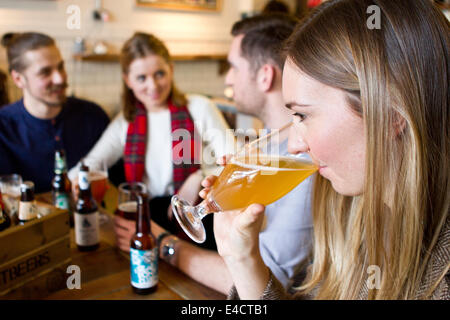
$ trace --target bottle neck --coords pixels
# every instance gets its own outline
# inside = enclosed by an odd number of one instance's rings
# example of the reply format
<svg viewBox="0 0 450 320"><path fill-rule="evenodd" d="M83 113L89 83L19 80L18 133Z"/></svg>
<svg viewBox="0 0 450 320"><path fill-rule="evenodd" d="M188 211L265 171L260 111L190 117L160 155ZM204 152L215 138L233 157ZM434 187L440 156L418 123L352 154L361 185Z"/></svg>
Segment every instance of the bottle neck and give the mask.
<svg viewBox="0 0 450 320"><path fill-rule="evenodd" d="M27 190L22 192L21 195L20 201L23 202L29 202L34 201L34 192L32 190L28 189Z"/></svg>
<svg viewBox="0 0 450 320"><path fill-rule="evenodd" d="M150 217L149 205L148 200L146 196L144 196L143 198L142 196L142 201L138 201L138 215L136 223L136 233L149 234L151 234Z"/></svg>

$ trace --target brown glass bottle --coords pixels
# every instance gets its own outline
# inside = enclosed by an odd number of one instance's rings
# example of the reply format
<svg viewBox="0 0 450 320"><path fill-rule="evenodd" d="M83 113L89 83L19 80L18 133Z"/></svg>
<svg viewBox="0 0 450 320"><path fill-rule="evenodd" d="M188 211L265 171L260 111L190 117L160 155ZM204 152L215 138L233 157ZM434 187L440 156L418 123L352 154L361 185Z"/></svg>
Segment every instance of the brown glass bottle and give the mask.
<svg viewBox="0 0 450 320"><path fill-rule="evenodd" d="M72 197L71 192L71 183L68 177L67 173L67 169L65 153L66 152L62 149L55 151L55 156L54 177L52 181L52 195L53 203L56 207L64 210L68 210L70 225L72 227L74 226L73 209Z"/></svg>
<svg viewBox="0 0 450 320"><path fill-rule="evenodd" d="M130 249L130 262L131 284L134 292L138 294L148 294L153 292L157 289L158 279L158 249L156 243L156 239L151 231L150 220L150 216L148 198L146 194L138 194L138 216L136 222L136 232L131 240Z"/></svg>
<svg viewBox="0 0 450 320"><path fill-rule="evenodd" d="M8 214L5 212L3 203L1 191L0 192L0 231L2 231L8 228L11 224L11 220Z"/></svg>
<svg viewBox="0 0 450 320"><path fill-rule="evenodd" d="M80 190L74 214L74 220L75 238L77 246L80 251L91 251L96 250L99 246L99 231L98 210L97 205L91 193L89 178L89 168L82 163L78 177L79 187Z"/></svg>
<svg viewBox="0 0 450 320"><path fill-rule="evenodd" d="M20 188L21 190L21 194L18 213L18 224L22 225L37 218L38 213L35 201L34 192L34 183L30 181L26 181L21 184Z"/></svg>

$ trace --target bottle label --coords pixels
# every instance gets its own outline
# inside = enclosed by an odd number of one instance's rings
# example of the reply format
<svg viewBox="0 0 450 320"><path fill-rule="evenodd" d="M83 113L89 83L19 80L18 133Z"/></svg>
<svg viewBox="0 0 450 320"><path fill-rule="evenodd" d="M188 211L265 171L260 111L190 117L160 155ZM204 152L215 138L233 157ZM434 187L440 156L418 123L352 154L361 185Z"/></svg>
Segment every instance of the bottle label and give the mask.
<svg viewBox="0 0 450 320"><path fill-rule="evenodd" d="M144 289L152 287L158 283L158 252L157 248L150 250L139 250L130 248L130 263L131 279L131 283L135 288Z"/></svg>
<svg viewBox="0 0 450 320"><path fill-rule="evenodd" d="M99 243L99 231L98 214L98 210L97 212L86 214L82 214L75 212L74 214L75 232L75 236L76 244L82 246L89 246L94 245Z"/></svg>
<svg viewBox="0 0 450 320"><path fill-rule="evenodd" d="M19 206L19 211L18 216L19 220L26 221L31 220L36 218L38 214L38 210L35 201L31 201L27 202L23 201L20 201Z"/></svg>
<svg viewBox="0 0 450 320"><path fill-rule="evenodd" d="M56 158L55 163L55 173L60 174L66 171L66 163L64 158L58 157L60 158Z"/></svg>
<svg viewBox="0 0 450 320"><path fill-rule="evenodd" d="M58 208L66 210L69 210L70 208L69 195L66 193L56 193L54 206L55 205Z"/></svg>
<svg viewBox="0 0 450 320"><path fill-rule="evenodd" d="M82 190L87 190L89 187L89 172L81 171L79 173L79 188Z"/></svg>

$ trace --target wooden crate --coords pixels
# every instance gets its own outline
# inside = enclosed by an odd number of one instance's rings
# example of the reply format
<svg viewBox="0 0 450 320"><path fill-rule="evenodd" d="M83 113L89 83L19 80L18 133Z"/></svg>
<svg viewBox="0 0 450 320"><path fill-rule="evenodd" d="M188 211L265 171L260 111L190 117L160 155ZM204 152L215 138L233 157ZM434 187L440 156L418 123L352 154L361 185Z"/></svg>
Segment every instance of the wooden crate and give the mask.
<svg viewBox="0 0 450 320"><path fill-rule="evenodd" d="M46 205L44 209L50 212L48 215L20 226L13 226L4 231L0 232L0 299L12 291L16 291L26 284L32 281L48 286L49 284L54 290L63 289L60 287L65 285L65 276L47 277L53 272L60 274L64 267L70 264L70 233L69 218L67 210L62 210ZM41 281L38 280L45 276L51 280ZM41 288L46 292L49 288ZM40 288L35 288L37 292Z"/></svg>

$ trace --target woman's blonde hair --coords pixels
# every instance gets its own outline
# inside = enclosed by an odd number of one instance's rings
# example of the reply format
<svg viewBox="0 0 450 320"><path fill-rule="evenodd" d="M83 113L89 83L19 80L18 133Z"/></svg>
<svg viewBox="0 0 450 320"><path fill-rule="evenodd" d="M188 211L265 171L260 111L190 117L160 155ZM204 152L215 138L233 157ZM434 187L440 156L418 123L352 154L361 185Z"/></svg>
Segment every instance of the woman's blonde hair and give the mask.
<svg viewBox="0 0 450 320"><path fill-rule="evenodd" d="M164 43L154 35L140 32L136 32L130 39L126 41L122 48L120 61L123 74L128 74L130 65L134 60L146 57L152 55L156 55L162 57L167 64L172 64L172 59L168 50ZM136 113L136 98L131 90L123 80L123 89L122 100L125 120L133 121ZM187 100L184 94L178 90L173 82L169 98L175 106L179 107L187 105Z"/></svg>
<svg viewBox="0 0 450 320"><path fill-rule="evenodd" d="M433 248L448 216L450 199L449 192L449 33L449 23L442 13L427 0L329 0L322 5L299 25L287 43L286 50L287 59L308 75L327 85L341 89L346 93L349 107L362 117L365 124L366 148L366 165L364 193L356 197L339 195L333 189L330 182L319 176L315 181L313 205L314 243L313 263L307 280L299 290L306 293L314 292L319 299L352 299L360 297L361 290L368 290L368 299L402 299L427 298L429 294L417 296ZM381 272L381 281L376 289L367 286L371 266L377 266ZM375 5L380 9L381 28L371 29L369 7Z"/></svg>

